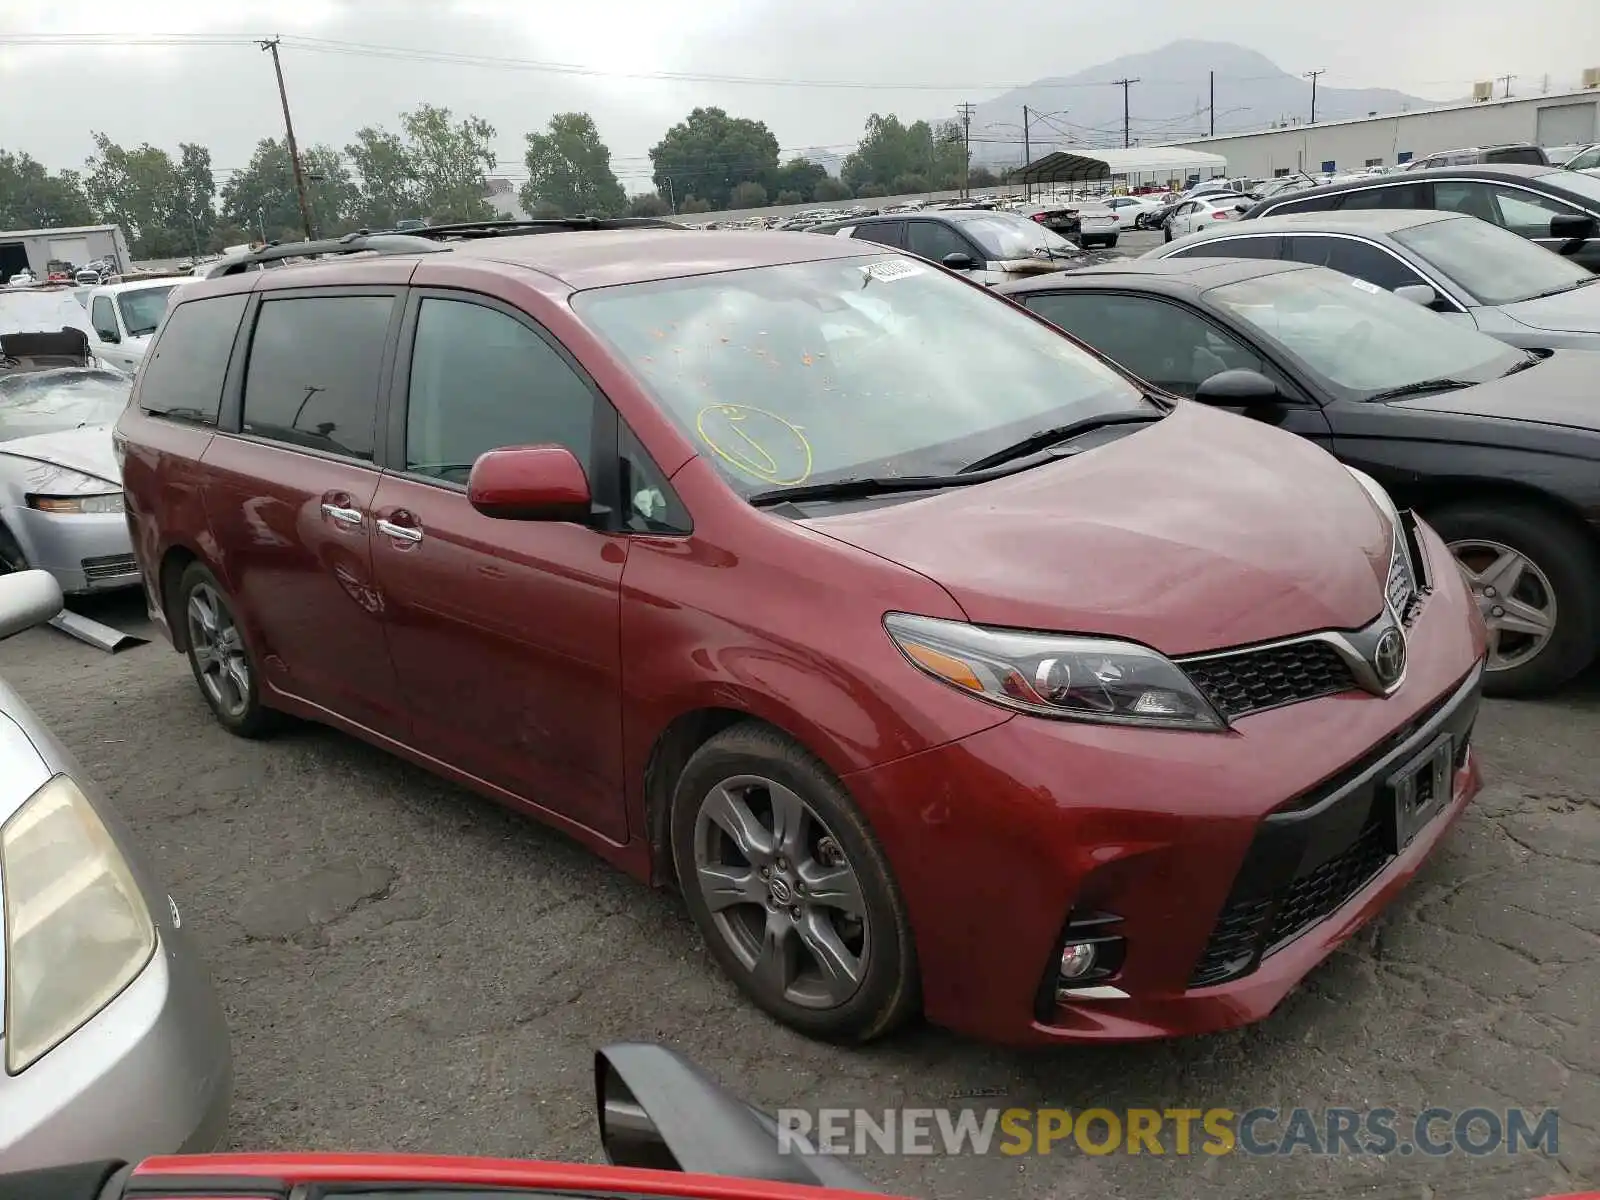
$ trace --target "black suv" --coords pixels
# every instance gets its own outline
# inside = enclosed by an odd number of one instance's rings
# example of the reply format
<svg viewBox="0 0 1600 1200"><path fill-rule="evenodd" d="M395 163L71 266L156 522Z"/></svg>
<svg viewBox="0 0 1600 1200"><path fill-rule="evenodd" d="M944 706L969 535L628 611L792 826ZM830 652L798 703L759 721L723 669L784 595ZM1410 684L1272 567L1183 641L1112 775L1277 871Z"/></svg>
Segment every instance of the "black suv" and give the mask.
<svg viewBox="0 0 1600 1200"><path fill-rule="evenodd" d="M1116 256L1089 253L1043 224L1013 212L976 209L948 209L875 215L821 223L810 231L816 234L849 237L899 249L967 275L971 280L990 286L1023 276L1096 264Z"/></svg>
<svg viewBox="0 0 1600 1200"><path fill-rule="evenodd" d="M1600 274L1600 241L1591 230L1581 236L1591 239L1575 249L1571 243L1580 236L1572 219L1588 217L1600 225L1600 177L1557 167L1505 164L1451 166L1362 178L1272 197L1247 210L1243 219L1311 212L1371 209L1427 209L1456 212L1486 220L1568 256L1590 270ZM1570 218L1555 230L1551 223L1555 218Z"/></svg>
<svg viewBox="0 0 1600 1200"><path fill-rule="evenodd" d="M1412 170L1449 166L1481 164L1518 164L1544 166L1551 165L1548 157L1541 147L1527 142L1480 147L1473 147L1432 153L1407 164L1407 169Z"/></svg>

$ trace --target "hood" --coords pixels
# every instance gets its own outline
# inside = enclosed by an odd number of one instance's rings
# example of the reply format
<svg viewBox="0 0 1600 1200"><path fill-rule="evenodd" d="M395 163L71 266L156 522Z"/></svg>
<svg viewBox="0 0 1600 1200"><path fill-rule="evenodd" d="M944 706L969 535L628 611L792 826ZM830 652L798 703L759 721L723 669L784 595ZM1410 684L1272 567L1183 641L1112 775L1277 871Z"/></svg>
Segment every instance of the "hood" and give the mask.
<svg viewBox="0 0 1600 1200"><path fill-rule="evenodd" d="M931 497L810 521L816 530L917 571L944 585L973 622L1030 629L1124 637L1176 655L1226 648L1324 629L1359 629L1380 614L1391 545L1388 521L1346 469L1316 445L1253 420L1183 402L1165 419L1060 462Z"/></svg>
<svg viewBox="0 0 1600 1200"><path fill-rule="evenodd" d="M1591 351L1558 350L1536 366L1476 386L1395 401L1393 406L1433 412L1538 423L1600 433L1600 405L1597 401L1596 384L1600 376L1600 356Z"/></svg>
<svg viewBox="0 0 1600 1200"><path fill-rule="evenodd" d="M111 425L98 425L46 434L40 434L0 442L0 455L20 458L89 475L105 481L115 487L120 487L121 473L114 455Z"/></svg>
<svg viewBox="0 0 1600 1200"><path fill-rule="evenodd" d="M1500 312L1524 325L1539 329L1600 334L1600 284L1590 284L1552 296L1518 302L1500 307Z"/></svg>

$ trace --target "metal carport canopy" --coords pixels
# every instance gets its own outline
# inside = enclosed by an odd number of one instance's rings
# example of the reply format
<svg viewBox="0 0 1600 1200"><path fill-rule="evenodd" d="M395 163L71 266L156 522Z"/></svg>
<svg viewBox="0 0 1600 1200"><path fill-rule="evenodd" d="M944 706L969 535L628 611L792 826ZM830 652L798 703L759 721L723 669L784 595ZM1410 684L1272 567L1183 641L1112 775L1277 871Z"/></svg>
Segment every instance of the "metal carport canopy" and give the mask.
<svg viewBox="0 0 1600 1200"><path fill-rule="evenodd" d="M1177 147L1144 147L1131 149L1055 151L1009 173L1008 181L1028 183L1061 183L1103 180L1115 176L1158 174L1163 172L1192 171L1220 174L1226 170L1226 159L1218 155Z"/></svg>

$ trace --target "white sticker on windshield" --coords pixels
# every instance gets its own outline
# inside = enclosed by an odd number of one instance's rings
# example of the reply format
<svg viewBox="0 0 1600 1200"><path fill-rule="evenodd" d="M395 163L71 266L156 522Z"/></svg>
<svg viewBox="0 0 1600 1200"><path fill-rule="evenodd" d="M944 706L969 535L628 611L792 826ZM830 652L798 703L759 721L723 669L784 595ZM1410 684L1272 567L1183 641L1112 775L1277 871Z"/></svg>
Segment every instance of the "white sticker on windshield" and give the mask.
<svg viewBox="0 0 1600 1200"><path fill-rule="evenodd" d="M886 282L922 274L924 269L906 260L883 260L861 267L863 273L873 279Z"/></svg>
<svg viewBox="0 0 1600 1200"><path fill-rule="evenodd" d="M1357 278L1352 278L1352 285L1362 290L1372 294L1379 294L1383 289L1363 279Z"/></svg>

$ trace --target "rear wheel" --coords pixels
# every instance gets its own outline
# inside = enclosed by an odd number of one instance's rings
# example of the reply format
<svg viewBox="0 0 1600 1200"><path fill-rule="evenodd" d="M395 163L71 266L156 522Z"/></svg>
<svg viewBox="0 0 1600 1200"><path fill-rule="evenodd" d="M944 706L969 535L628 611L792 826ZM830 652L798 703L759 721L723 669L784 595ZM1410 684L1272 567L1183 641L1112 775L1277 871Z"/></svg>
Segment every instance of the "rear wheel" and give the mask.
<svg viewBox="0 0 1600 1200"><path fill-rule="evenodd" d="M1490 631L1484 688L1488 695L1517 696L1547 692L1569 681L1594 660L1600 635L1600 552L1591 538L1563 517L1526 503L1485 504L1480 502L1451 505L1426 514L1428 520L1449 546Z"/></svg>
<svg viewBox="0 0 1600 1200"><path fill-rule="evenodd" d="M749 722L719 733L692 755L675 789L671 825L672 851L685 902L717 963L753 1001L780 1021L808 1035L840 1042L865 1042L889 1032L912 1012L918 999L915 954L904 905L880 848L850 796L820 761L778 731Z"/></svg>
<svg viewBox="0 0 1600 1200"><path fill-rule="evenodd" d="M260 701L257 663L220 583L208 569L196 561L183 573L178 590L178 616L185 628L188 658L201 693L219 723L230 732L249 739L264 736L279 724L279 714L266 708Z"/></svg>

